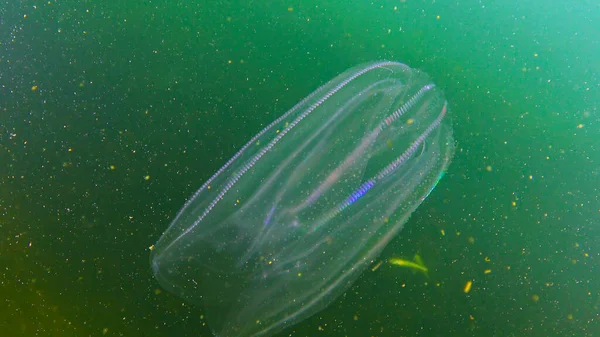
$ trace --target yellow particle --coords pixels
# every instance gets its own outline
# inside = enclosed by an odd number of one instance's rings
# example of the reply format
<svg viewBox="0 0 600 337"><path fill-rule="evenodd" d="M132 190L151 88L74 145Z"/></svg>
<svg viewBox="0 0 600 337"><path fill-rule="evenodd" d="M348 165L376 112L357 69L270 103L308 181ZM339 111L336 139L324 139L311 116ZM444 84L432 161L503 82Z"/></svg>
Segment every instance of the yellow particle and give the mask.
<svg viewBox="0 0 600 337"><path fill-rule="evenodd" d="M440 15L437 15L436 18L438 21L440 19Z"/></svg>
<svg viewBox="0 0 600 337"><path fill-rule="evenodd" d="M68 152L72 152L73 151L71 147L70 149L69 147Z"/></svg>
<svg viewBox="0 0 600 337"><path fill-rule="evenodd" d="M357 321L359 317L356 315L354 315L353 318L354 321Z"/></svg>
<svg viewBox="0 0 600 337"><path fill-rule="evenodd" d="M108 328L103 328L102 333L104 335L106 335L108 332Z"/></svg>
<svg viewBox="0 0 600 337"><path fill-rule="evenodd" d="M539 296L535 294L531 296L531 297L534 302L538 302L539 300Z"/></svg>
<svg viewBox="0 0 600 337"><path fill-rule="evenodd" d="M232 64L234 62L232 60L228 60L228 64Z"/></svg>
<svg viewBox="0 0 600 337"><path fill-rule="evenodd" d="M492 166L488 166L490 165L486 166L486 170L487 172L491 172L492 170Z"/></svg>
<svg viewBox="0 0 600 337"><path fill-rule="evenodd" d="M468 281L467 281L463 289L464 294L465 293L469 293L471 289L472 285L472 281L470 280Z"/></svg>
<svg viewBox="0 0 600 337"><path fill-rule="evenodd" d="M156 246L152 245L148 248L150 251L153 251L155 247Z"/></svg>
<svg viewBox="0 0 600 337"><path fill-rule="evenodd" d="M294 10L294 8L293 7L289 7L287 8L288 12L293 12Z"/></svg>
<svg viewBox="0 0 600 337"><path fill-rule="evenodd" d="M150 176L148 175L147 174L144 178L144 180L148 181L149 179L150 181Z"/></svg>
<svg viewBox="0 0 600 337"><path fill-rule="evenodd" d="M485 271L484 269L484 274L490 274L491 273L491 269L486 269Z"/></svg>
<svg viewBox="0 0 600 337"><path fill-rule="evenodd" d="M156 296L157 295L159 295L163 292L158 288L156 288L154 292Z"/></svg>
<svg viewBox="0 0 600 337"><path fill-rule="evenodd" d="M441 235L444 236L445 236L445 230L443 229L441 230L440 231Z"/></svg>
<svg viewBox="0 0 600 337"><path fill-rule="evenodd" d="M406 123L406 124L410 125L414 123L414 119L410 118L412 119L408 119Z"/></svg>
<svg viewBox="0 0 600 337"><path fill-rule="evenodd" d="M468 240L468 241L470 244L474 244L475 240L473 237L469 237Z"/></svg>
<svg viewBox="0 0 600 337"><path fill-rule="evenodd" d="M302 275L301 271L300 273L299 271L297 274L298 277L301 277Z"/></svg>
<svg viewBox="0 0 600 337"><path fill-rule="evenodd" d="M512 201L511 204L513 207L516 207L516 202L514 201Z"/></svg>
<svg viewBox="0 0 600 337"><path fill-rule="evenodd" d="M387 144L388 147L392 147L393 145L390 139L389 141L388 139Z"/></svg>
<svg viewBox="0 0 600 337"><path fill-rule="evenodd" d="M25 19L27 19L27 14L24 14L23 17Z"/></svg>
<svg viewBox="0 0 600 337"><path fill-rule="evenodd" d="M538 57L538 53L534 53L534 57Z"/></svg>
<svg viewBox="0 0 600 337"><path fill-rule="evenodd" d="M579 129L581 129L585 126L582 124L578 124L577 127Z"/></svg>
<svg viewBox="0 0 600 337"><path fill-rule="evenodd" d="M110 170L115 170L116 169L115 165L111 165L109 166Z"/></svg>
<svg viewBox="0 0 600 337"><path fill-rule="evenodd" d="M31 87L32 92L33 91L37 91L38 90L38 86L36 85L35 85Z"/></svg>
<svg viewBox="0 0 600 337"><path fill-rule="evenodd" d="M571 320L573 319L573 314L568 314L567 317L570 321Z"/></svg>
<svg viewBox="0 0 600 337"><path fill-rule="evenodd" d="M474 321L475 320L474 316L470 315L469 316L470 320Z"/></svg>
<svg viewBox="0 0 600 337"><path fill-rule="evenodd" d="M489 262L492 260L487 256L484 258L484 261Z"/></svg>
<svg viewBox="0 0 600 337"><path fill-rule="evenodd" d="M371 268L371 271L375 272L373 271L375 271L382 265L383 261L379 261L375 266Z"/></svg>

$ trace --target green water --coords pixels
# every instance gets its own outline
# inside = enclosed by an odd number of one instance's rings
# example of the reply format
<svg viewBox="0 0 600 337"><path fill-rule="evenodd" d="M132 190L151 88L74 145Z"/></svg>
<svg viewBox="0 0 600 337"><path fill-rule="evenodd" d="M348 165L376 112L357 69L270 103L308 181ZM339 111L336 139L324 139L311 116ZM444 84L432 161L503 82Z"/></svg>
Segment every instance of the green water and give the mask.
<svg viewBox="0 0 600 337"><path fill-rule="evenodd" d="M354 65L378 59L398 60L428 73L445 94L452 114L456 154L447 174L373 266L334 305L277 336L435 336L600 336L600 163L600 66L598 62L600 8L596 2L520 1L491 2L351 1L314 2L104 1L0 1L0 300L0 336L210 336L201 308L189 306L161 289L152 276L148 252L186 199L253 135L324 82ZM418 253L428 269L429 277L385 262L391 257L411 258Z"/></svg>

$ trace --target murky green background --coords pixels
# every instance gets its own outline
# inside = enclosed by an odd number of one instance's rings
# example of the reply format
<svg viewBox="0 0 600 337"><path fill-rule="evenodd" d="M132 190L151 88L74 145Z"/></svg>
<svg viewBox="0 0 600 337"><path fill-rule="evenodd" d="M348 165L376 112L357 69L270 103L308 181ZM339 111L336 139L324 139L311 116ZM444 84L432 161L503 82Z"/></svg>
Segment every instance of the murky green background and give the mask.
<svg viewBox="0 0 600 337"><path fill-rule="evenodd" d="M210 336L201 308L189 306L159 288L149 267L149 249L186 199L255 133L325 81L355 64L380 59L396 60L426 71L445 92L451 108L457 152L447 175L376 262L385 261L376 271L367 270L352 288L329 308L279 335L336 337L461 336L600 336L600 62L600 6L594 1L252 1L46 1L0 0L0 336ZM430 270L429 278L386 263L387 257L411 257L418 252ZM471 280L471 291L462 291Z"/></svg>

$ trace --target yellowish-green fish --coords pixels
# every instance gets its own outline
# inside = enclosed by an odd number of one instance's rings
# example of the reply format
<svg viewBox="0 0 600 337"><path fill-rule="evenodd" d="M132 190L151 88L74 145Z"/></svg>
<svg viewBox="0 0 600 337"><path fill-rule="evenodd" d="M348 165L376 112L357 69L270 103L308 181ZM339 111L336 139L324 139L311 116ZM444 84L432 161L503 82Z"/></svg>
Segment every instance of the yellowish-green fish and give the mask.
<svg viewBox="0 0 600 337"><path fill-rule="evenodd" d="M389 259L389 263L390 263L397 266L404 267L411 269L414 271L418 271L424 273L427 277L428 275L428 269L424 264L420 256L421 255L415 254L412 261L403 259L401 258L393 258Z"/></svg>

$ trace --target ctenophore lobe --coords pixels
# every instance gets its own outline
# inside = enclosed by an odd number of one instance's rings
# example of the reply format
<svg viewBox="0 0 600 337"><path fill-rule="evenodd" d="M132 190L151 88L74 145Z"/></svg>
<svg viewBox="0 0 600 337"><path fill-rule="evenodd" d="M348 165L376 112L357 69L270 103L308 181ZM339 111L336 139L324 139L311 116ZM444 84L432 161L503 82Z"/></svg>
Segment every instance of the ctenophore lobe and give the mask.
<svg viewBox="0 0 600 337"><path fill-rule="evenodd" d="M424 73L397 62L380 61L351 68L316 90L256 135L188 200L156 244L151 257L154 274L162 287L186 300L204 306L208 324L218 337L269 336L310 316L327 306L346 289L401 229L411 214L431 192L449 165L454 149L447 104L442 93Z"/></svg>

